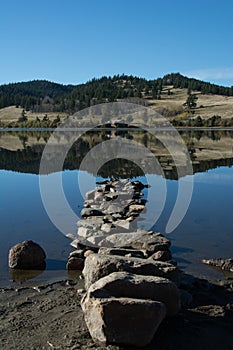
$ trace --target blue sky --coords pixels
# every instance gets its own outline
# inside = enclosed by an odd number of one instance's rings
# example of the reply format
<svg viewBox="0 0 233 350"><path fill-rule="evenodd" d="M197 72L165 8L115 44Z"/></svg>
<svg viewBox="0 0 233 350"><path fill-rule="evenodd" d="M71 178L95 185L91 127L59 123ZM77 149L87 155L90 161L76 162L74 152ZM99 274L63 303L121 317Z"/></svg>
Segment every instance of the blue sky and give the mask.
<svg viewBox="0 0 233 350"><path fill-rule="evenodd" d="M0 84L37 79L45 79L65 84L69 83L74 84L85 82L95 77L125 73L152 79L171 72L177 72L204 80L228 86L233 85L233 0L227 0L89 0L0 0L0 41L1 45L0 60Z"/></svg>

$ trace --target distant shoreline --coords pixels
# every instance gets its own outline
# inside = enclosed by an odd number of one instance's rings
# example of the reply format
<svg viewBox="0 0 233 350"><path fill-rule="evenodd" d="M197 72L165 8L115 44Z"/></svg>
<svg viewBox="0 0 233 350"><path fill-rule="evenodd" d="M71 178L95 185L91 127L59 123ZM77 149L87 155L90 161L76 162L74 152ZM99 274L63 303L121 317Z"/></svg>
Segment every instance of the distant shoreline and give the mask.
<svg viewBox="0 0 233 350"><path fill-rule="evenodd" d="M71 128L60 128L58 127L54 128L48 127L50 128L29 128L13 127L15 128L8 127L4 128L0 128L0 132L5 131L52 131L56 130L61 131L90 131L94 129L97 131L105 130L108 131L112 131L116 130L121 131L129 131L127 130L134 131L143 131L156 130L171 131L175 129L178 130L204 130L202 131L210 130L225 131L229 130L229 131L233 130L233 126L231 127L184 127L186 126L180 127L174 127L170 126L172 127L149 128L151 127L137 128L93 128L89 127Z"/></svg>

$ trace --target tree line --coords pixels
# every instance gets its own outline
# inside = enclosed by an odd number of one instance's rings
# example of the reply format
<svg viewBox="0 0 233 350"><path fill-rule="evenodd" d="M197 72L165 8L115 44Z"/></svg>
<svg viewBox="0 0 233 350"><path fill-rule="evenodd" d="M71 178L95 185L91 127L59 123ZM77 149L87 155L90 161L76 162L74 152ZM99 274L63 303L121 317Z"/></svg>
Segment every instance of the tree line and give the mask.
<svg viewBox="0 0 233 350"><path fill-rule="evenodd" d="M48 112L63 112L71 114L90 106L101 103L118 101L124 99L133 99L137 98L152 99L160 99L164 87L168 86L167 95L171 94L169 87L171 85L175 88L186 88L190 91L199 91L205 94L217 94L229 96L233 96L233 87L224 87L183 76L179 73L172 73L160 78L152 80L148 80L130 75L115 75L112 77L105 76L98 79L95 78L85 84L73 85L64 85L43 80L39 80L3 85L0 86L0 108L2 108L14 105L22 108L26 111L39 112L45 113Z"/></svg>
<svg viewBox="0 0 233 350"><path fill-rule="evenodd" d="M228 96L233 96L233 86L229 87L226 87L218 85L192 78L189 78L184 76L179 73L171 73L173 74L168 74L163 77L163 84L166 85L171 85L175 88L186 88L188 89L188 93L191 91L198 91L204 94L212 94Z"/></svg>

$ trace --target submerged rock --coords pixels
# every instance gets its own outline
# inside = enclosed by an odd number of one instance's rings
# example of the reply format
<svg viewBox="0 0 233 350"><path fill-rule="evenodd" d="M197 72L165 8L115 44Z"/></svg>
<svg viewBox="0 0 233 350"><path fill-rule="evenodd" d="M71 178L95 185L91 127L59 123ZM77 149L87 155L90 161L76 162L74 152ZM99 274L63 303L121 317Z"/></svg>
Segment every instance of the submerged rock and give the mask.
<svg viewBox="0 0 233 350"><path fill-rule="evenodd" d="M31 269L44 268L45 261L46 255L44 251L40 245L30 240L28 240L21 243L17 244L10 249L8 259L9 267L13 269Z"/></svg>
<svg viewBox="0 0 233 350"><path fill-rule="evenodd" d="M218 258L216 259L203 259L202 262L208 265L210 265L221 269L227 271L233 272L233 259L230 258L226 259Z"/></svg>

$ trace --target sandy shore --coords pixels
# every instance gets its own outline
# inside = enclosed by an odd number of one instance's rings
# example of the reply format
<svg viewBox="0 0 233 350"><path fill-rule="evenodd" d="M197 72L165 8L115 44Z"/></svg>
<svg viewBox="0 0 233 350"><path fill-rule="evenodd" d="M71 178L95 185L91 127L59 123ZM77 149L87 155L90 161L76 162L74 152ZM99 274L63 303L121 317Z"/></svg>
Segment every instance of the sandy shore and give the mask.
<svg viewBox="0 0 233 350"><path fill-rule="evenodd" d="M134 349L127 347L119 347L110 345L106 347L94 344L86 327L80 305L80 300L84 292L83 281L78 278L74 280L68 280L34 286L5 288L0 289L0 348L4 350L13 349L18 350L32 349L36 350L43 349L80 349L84 350L91 349L104 349L113 350ZM233 280L226 280L218 283L212 283L184 274L182 278L183 299L188 301L191 293L193 299L191 305L182 308L179 314L174 318L166 319L159 328L152 343L144 349L153 350L187 349L192 350L210 349L233 350Z"/></svg>

